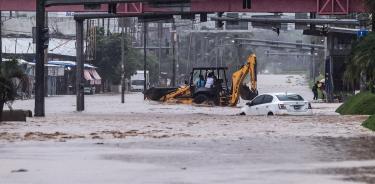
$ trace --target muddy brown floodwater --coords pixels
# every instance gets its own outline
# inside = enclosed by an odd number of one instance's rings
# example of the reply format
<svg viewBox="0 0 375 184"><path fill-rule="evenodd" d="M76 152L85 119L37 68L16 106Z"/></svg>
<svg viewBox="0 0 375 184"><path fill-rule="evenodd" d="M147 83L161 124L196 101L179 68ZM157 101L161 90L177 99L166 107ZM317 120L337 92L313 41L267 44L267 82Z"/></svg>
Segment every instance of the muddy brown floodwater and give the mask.
<svg viewBox="0 0 375 184"><path fill-rule="evenodd" d="M373 132L360 126L367 116L339 116L334 111L340 104L327 104L319 103L313 104L314 115L301 117L236 116L240 108L190 106L184 105L168 105L151 102L143 102L141 94L127 94L125 104L119 103L120 95L102 95L86 96L86 111L81 113L74 112L75 97L71 96L50 97L46 99L47 118L31 118L24 122L5 122L0 125L0 183L36 183L40 184L61 183L95 183L174 184L261 183L326 183L330 184L341 183L375 183L375 137ZM282 83L291 76L259 76L264 82L260 88L269 93L273 86L266 81L280 80L274 89L283 89L288 86L292 89L308 96L309 90L303 83L303 77L293 75L291 83ZM15 102L14 107L19 108L33 109L33 100Z"/></svg>

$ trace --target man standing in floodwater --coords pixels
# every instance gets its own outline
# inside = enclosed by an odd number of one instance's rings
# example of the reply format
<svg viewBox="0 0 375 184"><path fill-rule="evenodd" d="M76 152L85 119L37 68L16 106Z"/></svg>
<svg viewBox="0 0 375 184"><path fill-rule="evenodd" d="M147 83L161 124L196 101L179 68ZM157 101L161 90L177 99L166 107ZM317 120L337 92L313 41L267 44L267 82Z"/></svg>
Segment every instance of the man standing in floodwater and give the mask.
<svg viewBox="0 0 375 184"><path fill-rule="evenodd" d="M321 82L317 81L316 82L312 88L312 91L314 95L313 100L318 100L318 84Z"/></svg>

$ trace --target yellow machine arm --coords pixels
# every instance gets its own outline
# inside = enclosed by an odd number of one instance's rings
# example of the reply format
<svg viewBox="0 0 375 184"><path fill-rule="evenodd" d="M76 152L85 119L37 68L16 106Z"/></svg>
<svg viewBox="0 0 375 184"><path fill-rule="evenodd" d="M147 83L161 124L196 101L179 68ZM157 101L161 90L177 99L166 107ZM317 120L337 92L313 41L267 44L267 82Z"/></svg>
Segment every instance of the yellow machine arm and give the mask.
<svg viewBox="0 0 375 184"><path fill-rule="evenodd" d="M246 64L242 66L239 70L233 73L232 78L232 86L231 90L230 106L236 106L238 102L240 94L240 89L244 79L245 79L247 73L248 74L249 72L250 77L250 81L251 83L249 89L250 87L250 92L256 94L257 92L257 85L256 56L255 54L251 54L248 58Z"/></svg>
<svg viewBox="0 0 375 184"><path fill-rule="evenodd" d="M190 104L192 103L192 99L186 98L181 98L179 99L178 97L190 96L190 87L188 86L182 86L177 89L177 90L166 95L161 98L160 100L168 103L175 103Z"/></svg>

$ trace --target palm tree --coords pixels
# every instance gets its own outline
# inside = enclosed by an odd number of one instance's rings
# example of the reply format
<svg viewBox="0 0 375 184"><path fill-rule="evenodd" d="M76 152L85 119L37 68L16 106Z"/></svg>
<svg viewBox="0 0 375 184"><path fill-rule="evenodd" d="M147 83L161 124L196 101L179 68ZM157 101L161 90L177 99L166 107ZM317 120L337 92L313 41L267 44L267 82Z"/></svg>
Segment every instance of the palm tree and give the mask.
<svg viewBox="0 0 375 184"><path fill-rule="evenodd" d="M373 83L375 79L375 33L373 32L372 32L364 38L355 46L354 45L352 56L349 62L346 67L346 71L344 73L344 81L345 81L349 84L353 85L361 80L361 76L366 76L366 81L360 81L368 84L368 85Z"/></svg>
<svg viewBox="0 0 375 184"><path fill-rule="evenodd" d="M14 101L17 95L17 87L15 82L18 80L22 82L26 82L27 81L27 77L24 73L20 66L18 64L17 60L10 60L12 61L1 62L0 65L0 121L2 120L2 116L4 104L11 101Z"/></svg>
<svg viewBox="0 0 375 184"><path fill-rule="evenodd" d="M372 30L375 31L375 16L374 18L375 14L375 1L373 0L365 0L365 5L367 9L369 12L370 13L372 14L372 19L371 24L372 22Z"/></svg>
<svg viewBox="0 0 375 184"><path fill-rule="evenodd" d="M365 5L367 9L368 13L372 14L372 32L364 38L357 43L353 48L353 50L348 64L347 62L346 70L344 73L344 81L348 84L354 86L355 83L362 82L369 84L372 86L375 80L375 31L375 16L374 18L375 12L375 0L365 0ZM362 76L366 76L366 81L362 81Z"/></svg>

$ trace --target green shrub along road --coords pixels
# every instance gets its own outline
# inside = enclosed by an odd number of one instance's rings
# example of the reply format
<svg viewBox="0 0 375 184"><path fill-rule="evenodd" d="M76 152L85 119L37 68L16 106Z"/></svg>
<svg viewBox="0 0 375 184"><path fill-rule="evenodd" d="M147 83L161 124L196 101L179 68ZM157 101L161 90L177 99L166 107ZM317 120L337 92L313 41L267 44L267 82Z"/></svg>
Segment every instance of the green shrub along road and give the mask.
<svg viewBox="0 0 375 184"><path fill-rule="evenodd" d="M371 130L375 131L375 115L373 115L369 117L366 121L362 123L362 127L363 126Z"/></svg>
<svg viewBox="0 0 375 184"><path fill-rule="evenodd" d="M375 94L368 92L364 92L356 95L350 98L336 110L336 112L341 114L342 115L371 115L368 120L367 120L362 124L363 126L372 130L375 131Z"/></svg>
<svg viewBox="0 0 375 184"><path fill-rule="evenodd" d="M375 94L373 94L369 92L363 92L365 93L360 93L350 98L342 105L336 110L336 112L341 114L342 115L371 115L375 114Z"/></svg>

